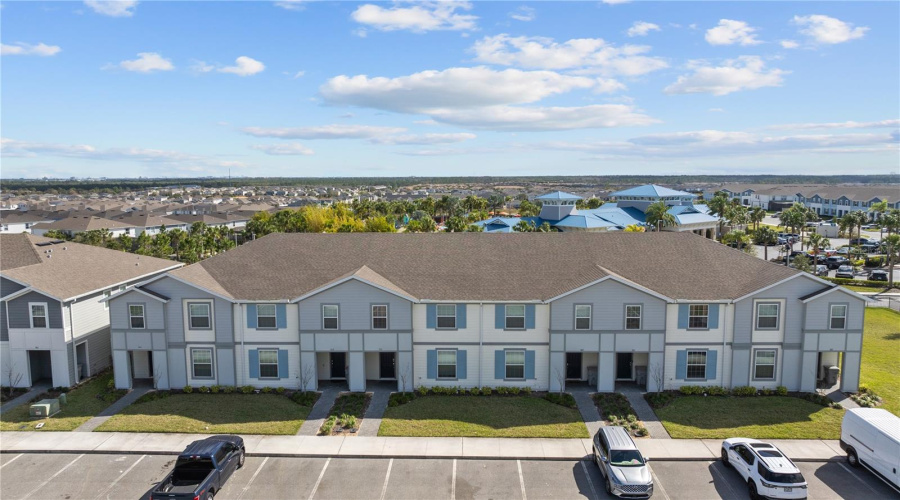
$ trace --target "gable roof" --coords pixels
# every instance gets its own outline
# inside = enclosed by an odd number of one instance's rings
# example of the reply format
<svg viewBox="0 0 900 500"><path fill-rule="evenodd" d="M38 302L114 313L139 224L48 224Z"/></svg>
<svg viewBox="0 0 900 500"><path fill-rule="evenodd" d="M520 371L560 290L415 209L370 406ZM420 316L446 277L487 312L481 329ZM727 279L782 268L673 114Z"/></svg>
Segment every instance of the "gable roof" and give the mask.
<svg viewBox="0 0 900 500"><path fill-rule="evenodd" d="M612 193L608 196L612 197L631 196L650 197L685 196L695 197L697 196L687 192L675 190L661 186L652 184L647 184L649 185L638 186Z"/></svg>
<svg viewBox="0 0 900 500"><path fill-rule="evenodd" d="M559 191L548 193L537 197L534 199L541 200L581 200L582 197L571 193Z"/></svg>
<svg viewBox="0 0 900 500"><path fill-rule="evenodd" d="M70 216L52 222L35 224L32 228L78 232L82 232L90 230L107 229L124 229L132 226L125 222L112 220L95 216Z"/></svg>
<svg viewBox="0 0 900 500"><path fill-rule="evenodd" d="M293 301L298 301L321 292L350 280L356 280L383 290L408 300L417 300L404 290L396 285L386 278L372 270L368 267L364 265L362 267L353 272L338 278L320 287L292 300Z"/></svg>

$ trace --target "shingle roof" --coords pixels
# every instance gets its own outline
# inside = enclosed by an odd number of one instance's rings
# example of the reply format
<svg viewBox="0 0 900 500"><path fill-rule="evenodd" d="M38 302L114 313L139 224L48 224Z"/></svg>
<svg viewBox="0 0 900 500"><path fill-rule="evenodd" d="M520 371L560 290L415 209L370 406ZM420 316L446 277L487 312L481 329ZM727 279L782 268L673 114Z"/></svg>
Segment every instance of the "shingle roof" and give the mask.
<svg viewBox="0 0 900 500"><path fill-rule="evenodd" d="M358 271L364 266L410 296L426 300L546 300L609 275L603 268L663 295L680 300L716 300L737 298L801 273L785 266L778 266L691 233L614 233L522 233L487 235L475 233L401 234L357 233L323 234L272 234L196 264L170 272L172 276L235 300L273 300L294 299Z"/></svg>
<svg viewBox="0 0 900 500"><path fill-rule="evenodd" d="M22 233L0 235L0 252L3 275L53 297L64 300L148 275L181 266L177 262L70 242L39 246L56 240Z"/></svg>
<svg viewBox="0 0 900 500"><path fill-rule="evenodd" d="M68 217L48 223L39 223L32 227L43 229L81 232L90 230L105 229L121 229L131 227L130 224L94 216L74 216Z"/></svg>

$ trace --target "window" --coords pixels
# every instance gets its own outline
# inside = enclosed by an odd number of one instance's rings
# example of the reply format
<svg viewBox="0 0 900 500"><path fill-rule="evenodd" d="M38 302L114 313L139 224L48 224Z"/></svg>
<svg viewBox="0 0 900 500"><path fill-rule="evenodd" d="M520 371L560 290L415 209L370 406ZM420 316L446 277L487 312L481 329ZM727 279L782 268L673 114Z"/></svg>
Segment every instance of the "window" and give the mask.
<svg viewBox="0 0 900 500"><path fill-rule="evenodd" d="M212 357L212 349L192 349L191 352L193 378L213 378Z"/></svg>
<svg viewBox="0 0 900 500"><path fill-rule="evenodd" d="M524 351L518 350L505 351L505 379L524 379L525 377L524 373L525 357Z"/></svg>
<svg viewBox="0 0 900 500"><path fill-rule="evenodd" d="M279 378L278 367L278 349L258 349L259 373L260 378Z"/></svg>
<svg viewBox="0 0 900 500"><path fill-rule="evenodd" d="M387 305L372 305L372 329L387 329L388 325L387 316L387 312L388 308Z"/></svg>
<svg viewBox="0 0 900 500"><path fill-rule="evenodd" d="M437 350L438 379L456 379L457 373L457 350Z"/></svg>
<svg viewBox="0 0 900 500"><path fill-rule="evenodd" d="M625 310L626 314L625 327L628 330L641 330L642 305L626 305Z"/></svg>
<svg viewBox="0 0 900 500"><path fill-rule="evenodd" d="M444 329L451 329L456 328L456 305L436 305L437 328Z"/></svg>
<svg viewBox="0 0 900 500"><path fill-rule="evenodd" d="M259 304L257 307L257 329L273 329L277 328L276 305L272 304Z"/></svg>
<svg viewBox="0 0 900 500"><path fill-rule="evenodd" d="M144 305L140 304L128 304L129 312L130 324L130 328L135 329L144 329L145 327Z"/></svg>
<svg viewBox="0 0 900 500"><path fill-rule="evenodd" d="M525 329L525 305L505 305L505 329Z"/></svg>
<svg viewBox="0 0 900 500"><path fill-rule="evenodd" d="M761 330L764 329L777 329L779 322L779 304L761 303L757 305L757 321L756 328Z"/></svg>
<svg viewBox="0 0 900 500"><path fill-rule="evenodd" d="M188 305L189 311L190 329L211 329L210 304L208 303L191 303Z"/></svg>
<svg viewBox="0 0 900 500"><path fill-rule="evenodd" d="M591 317L592 305L575 305L575 330L591 330Z"/></svg>
<svg viewBox="0 0 900 500"><path fill-rule="evenodd" d="M706 379L706 367L707 351L687 351L687 371L686 373L687 379Z"/></svg>
<svg viewBox="0 0 900 500"><path fill-rule="evenodd" d="M830 310L830 329L842 329L846 328L847 305L831 305Z"/></svg>
<svg viewBox="0 0 900 500"><path fill-rule="evenodd" d="M755 352L754 367L754 379L771 380L775 380L775 370L776 350L758 350Z"/></svg>
<svg viewBox="0 0 900 500"><path fill-rule="evenodd" d="M30 312L31 328L47 328L48 325L47 320L47 303L29 303Z"/></svg>
<svg viewBox="0 0 900 500"><path fill-rule="evenodd" d="M703 329L708 328L708 317L709 309L707 304L693 304L689 306L689 318L688 329Z"/></svg>
<svg viewBox="0 0 900 500"><path fill-rule="evenodd" d="M323 305L323 329L333 329L335 330L339 328L339 305Z"/></svg>

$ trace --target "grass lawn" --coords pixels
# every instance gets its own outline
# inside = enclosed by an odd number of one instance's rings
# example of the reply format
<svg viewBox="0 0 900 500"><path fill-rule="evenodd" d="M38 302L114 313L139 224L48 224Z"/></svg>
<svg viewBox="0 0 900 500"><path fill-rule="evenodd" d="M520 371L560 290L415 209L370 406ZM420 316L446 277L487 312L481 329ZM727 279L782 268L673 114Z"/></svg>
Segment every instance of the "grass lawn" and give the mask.
<svg viewBox="0 0 900 500"><path fill-rule="evenodd" d="M430 395L418 398L408 403L387 409L379 430L378 436L453 437L531 437L556 438L589 438L587 429L578 410L558 405L537 397L525 396L502 397L484 396L454 396Z"/></svg>
<svg viewBox="0 0 900 500"><path fill-rule="evenodd" d="M685 396L677 398L667 406L654 410L672 438L689 439L722 439L732 437L745 437L761 439L839 439L841 422L845 410L828 408L798 398L773 396L748 398L722 397Z"/></svg>
<svg viewBox="0 0 900 500"><path fill-rule="evenodd" d="M110 371L92 379L67 393L67 404L61 406L60 412L51 418L39 419L32 419L29 415L29 404L25 404L0 415L0 430L5 431L28 430L34 430L35 425L43 421L45 425L41 430L56 431L70 431L76 428L103 410L124 394L124 390L105 400L98 397L108 392L108 384L113 375Z"/></svg>
<svg viewBox="0 0 900 500"><path fill-rule="evenodd" d="M887 308L867 308L866 312L864 329L860 384L867 387L883 398L883 407L896 415L900 415L900 314Z"/></svg>
<svg viewBox="0 0 900 500"><path fill-rule="evenodd" d="M167 397L133 404L100 426L97 431L180 433L295 435L312 408L299 405L283 395L268 394L186 394L173 393Z"/></svg>

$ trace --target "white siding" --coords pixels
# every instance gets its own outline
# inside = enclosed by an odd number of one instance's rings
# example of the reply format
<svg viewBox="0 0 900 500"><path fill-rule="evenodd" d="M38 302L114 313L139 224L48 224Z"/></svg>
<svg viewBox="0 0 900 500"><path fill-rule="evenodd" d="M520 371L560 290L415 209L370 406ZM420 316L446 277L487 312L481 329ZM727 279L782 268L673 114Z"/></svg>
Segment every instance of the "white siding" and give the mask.
<svg viewBox="0 0 900 500"><path fill-rule="evenodd" d="M414 387L423 386L427 387L440 386L457 386L469 388L479 386L479 351L478 346L458 346L448 343L447 345L435 346L417 346L413 351L414 374ZM467 378L458 380L435 380L427 378L427 351L434 349L454 349L465 350L467 354ZM493 367L490 372L484 379L482 385L492 386ZM484 354L488 354L487 347ZM492 349L489 355L493 356Z"/></svg>
<svg viewBox="0 0 900 500"><path fill-rule="evenodd" d="M102 293L96 295L79 299L68 306L71 310L72 314L72 320L74 324L74 334L75 338L86 335L108 326L110 323L109 312L104 303L99 301L104 297ZM68 315L65 307L63 310L64 317Z"/></svg>
<svg viewBox="0 0 900 500"><path fill-rule="evenodd" d="M729 323L729 318L733 318L733 311L728 311L734 307L730 304L719 304L719 317L718 328L705 330L690 330L678 328L678 312L679 304L667 304L666 337L666 343L679 342L696 342L700 343L709 342L713 342L722 343L725 338L726 332L726 327Z"/></svg>
<svg viewBox="0 0 900 500"><path fill-rule="evenodd" d="M234 341L239 344L243 338L245 343L261 342L274 343L299 343L300 339L299 334L299 321L298 306L295 304L285 304L286 316L286 328L274 330L259 330L255 328L247 328L247 304L233 304L234 318Z"/></svg>
<svg viewBox="0 0 900 500"><path fill-rule="evenodd" d="M699 345L695 347L687 346L666 346L665 353L665 389L677 389L683 385L714 386L719 386L723 385L723 375L729 372L731 369L730 359L731 355L731 350L727 348L723 350L722 346L714 347L703 345ZM688 350L693 349L717 351L717 361L716 378L708 380L676 380L676 368L677 350Z"/></svg>
<svg viewBox="0 0 900 500"><path fill-rule="evenodd" d="M299 387L300 354L299 346L295 344L274 345L270 344L260 345L254 345L246 342L243 349L238 345L234 351L237 355L239 379L238 385L252 385L258 387L283 387L293 389ZM276 349L288 351L288 373L286 378L274 379L267 379L251 378L249 372L249 351L253 349Z"/></svg>
<svg viewBox="0 0 900 500"><path fill-rule="evenodd" d="M430 329L426 327L427 306L423 304L413 304L413 320L414 342L479 342L479 304L457 304L457 307L466 307L466 328L453 330L442 330ZM482 318L486 328L490 320L490 327L493 328L493 312L489 318ZM484 306L485 311L489 308L494 308L493 304Z"/></svg>

